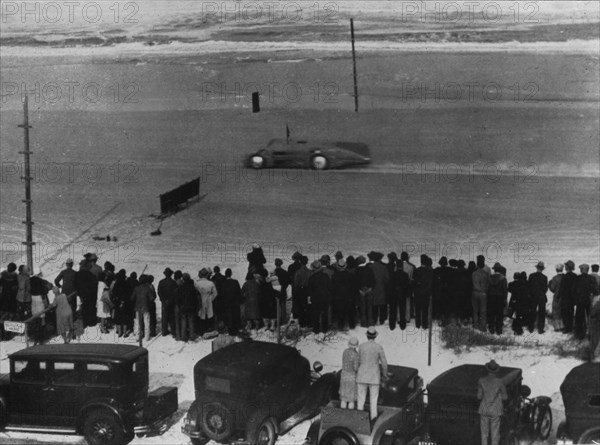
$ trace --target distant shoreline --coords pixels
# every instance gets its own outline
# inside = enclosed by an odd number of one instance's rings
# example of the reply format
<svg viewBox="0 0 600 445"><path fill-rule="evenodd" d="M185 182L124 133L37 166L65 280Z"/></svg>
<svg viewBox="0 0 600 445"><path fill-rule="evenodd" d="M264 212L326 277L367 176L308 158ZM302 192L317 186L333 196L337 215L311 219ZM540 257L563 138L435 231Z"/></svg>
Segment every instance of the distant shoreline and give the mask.
<svg viewBox="0 0 600 445"><path fill-rule="evenodd" d="M241 53L291 51L312 52L336 52L349 50L349 42L304 42L290 41L284 42L270 41L243 42L210 40L202 42L187 43L175 42L153 45L141 43L124 43L108 46L76 46L69 47L37 46L0 46L0 57L46 57L50 56L63 57L75 56L80 57L90 56L107 57L132 56L184 56L217 53ZM561 42L530 42L522 43L517 41L496 43L466 42L426 42L358 41L356 47L358 52L473 52L539 52L550 53L554 52L599 54L600 39L593 40L572 40Z"/></svg>

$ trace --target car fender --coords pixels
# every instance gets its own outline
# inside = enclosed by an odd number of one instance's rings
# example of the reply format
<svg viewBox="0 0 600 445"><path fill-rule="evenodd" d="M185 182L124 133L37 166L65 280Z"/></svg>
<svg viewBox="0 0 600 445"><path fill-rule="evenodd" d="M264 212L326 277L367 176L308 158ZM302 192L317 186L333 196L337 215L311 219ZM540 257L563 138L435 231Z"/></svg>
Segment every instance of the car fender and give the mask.
<svg viewBox="0 0 600 445"><path fill-rule="evenodd" d="M339 385L340 372L326 373L322 376L311 385L307 402L309 404L314 404L317 408L325 405L335 396L334 392Z"/></svg>
<svg viewBox="0 0 600 445"><path fill-rule="evenodd" d="M304 445L317 445L318 443L319 437L319 433L321 425L320 419L313 421L310 426L305 439Z"/></svg>
<svg viewBox="0 0 600 445"><path fill-rule="evenodd" d="M124 427L126 428L126 422L124 417L125 412L122 406L119 402L114 399L110 398L105 398L101 399L96 399L89 401L81 408L78 421L77 426L78 431L82 431L85 418L87 414L96 409L105 409L113 414L119 418L122 422Z"/></svg>

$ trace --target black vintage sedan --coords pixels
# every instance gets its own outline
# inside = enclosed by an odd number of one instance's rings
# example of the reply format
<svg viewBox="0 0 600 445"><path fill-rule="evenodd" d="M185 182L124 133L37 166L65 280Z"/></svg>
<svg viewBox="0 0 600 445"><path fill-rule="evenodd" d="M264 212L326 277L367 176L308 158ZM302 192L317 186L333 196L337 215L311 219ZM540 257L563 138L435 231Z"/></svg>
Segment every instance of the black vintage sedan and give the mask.
<svg viewBox="0 0 600 445"><path fill-rule="evenodd" d="M600 363L586 363L573 368L567 375L560 387L565 409L566 421L559 425L557 435L560 444L576 443L581 444L587 444L600 443Z"/></svg>
<svg viewBox="0 0 600 445"><path fill-rule="evenodd" d="M257 169L268 168L295 168L321 170L333 169L368 164L371 159L368 145L363 143L351 142L293 140L280 139L272 139L265 148L259 150L248 157L245 166Z"/></svg>
<svg viewBox="0 0 600 445"><path fill-rule="evenodd" d="M195 398L184 420L183 433L190 437L193 444L203 444L211 440L223 443L242 443L250 445L274 445L278 435L283 434L299 423L316 415L321 407L328 403L339 387L339 374L333 373L318 375L312 373L308 361L293 347L266 342L250 341L228 346L213 353L198 361L194 367ZM321 370L318 362L314 365L316 373Z"/></svg>
<svg viewBox="0 0 600 445"><path fill-rule="evenodd" d="M10 374L0 377L0 430L62 434L83 434L90 445L123 445L132 440L135 434L140 435L163 432L166 428L168 420L178 407L177 387L161 387L148 394L148 351L143 348L129 345L107 344L50 344L31 347L10 355Z"/></svg>
<svg viewBox="0 0 600 445"><path fill-rule="evenodd" d="M462 445L466 444L481 445L480 418L478 413L479 403L477 396L478 379L488 374L483 365L465 364L451 369L438 376L427 385L428 401L426 412L426 424L431 438L423 443L434 445ZM552 414L549 405L551 401L550 397L544 396L529 398L531 392L530 388L522 384L522 372L521 368L501 367L497 375L506 385L508 398L504 403L504 414L501 419L500 429L501 445L517 445L521 443L532 443L537 440L544 440L548 438L552 427Z"/></svg>

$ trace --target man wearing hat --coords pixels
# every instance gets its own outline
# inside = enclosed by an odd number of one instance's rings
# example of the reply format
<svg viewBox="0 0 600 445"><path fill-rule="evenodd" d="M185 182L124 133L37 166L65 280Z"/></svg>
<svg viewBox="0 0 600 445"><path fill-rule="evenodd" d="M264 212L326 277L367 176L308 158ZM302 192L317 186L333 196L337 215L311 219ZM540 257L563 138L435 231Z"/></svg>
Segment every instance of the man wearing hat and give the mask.
<svg viewBox="0 0 600 445"><path fill-rule="evenodd" d="M560 287L562 279L564 276L563 272L564 266L561 262L555 265L556 275L550 280L548 285L549 289L553 294L552 307L552 323L555 331L562 331L563 327L561 313L561 308Z"/></svg>
<svg viewBox="0 0 600 445"><path fill-rule="evenodd" d="M314 261L311 265L312 274L308 280L308 294L310 301L310 308L313 332L316 334L328 332L328 321L327 312L331 302L331 281L328 275L324 272L324 268L320 261Z"/></svg>
<svg viewBox="0 0 600 445"><path fill-rule="evenodd" d="M490 333L500 335L502 334L504 315L504 307L505 309L508 293L508 285L507 280L503 273L504 269L500 263L495 263L492 269L493 272L490 278L490 284L488 290L488 302L487 306L488 320L488 326Z"/></svg>
<svg viewBox="0 0 600 445"><path fill-rule="evenodd" d="M431 258L424 254L422 254L420 258L421 266L416 269L413 276L414 280L415 323L418 328L428 329L429 323L428 317L429 305L432 291L433 281L433 270L431 266L432 262Z"/></svg>
<svg viewBox="0 0 600 445"><path fill-rule="evenodd" d="M61 289L61 293L62 293L68 296L76 292L75 283L75 278L76 272L73 268L73 259L68 258L65 263L65 267L54 280L54 284ZM68 300L74 314L76 310L76 297L74 296Z"/></svg>
<svg viewBox="0 0 600 445"><path fill-rule="evenodd" d="M159 281L157 291L159 299L161 303L161 330L162 336L167 336L170 332L174 338L176 336L175 322L174 315L174 306L173 302L175 289L177 288L177 284L173 278L172 279L173 272L168 266L163 273L165 277Z"/></svg>
<svg viewBox="0 0 600 445"><path fill-rule="evenodd" d="M373 301L373 318L375 323L381 325L384 323L388 315L388 310L387 303L388 299L389 283L390 278L388 270L385 264L382 263L383 254L380 252L371 251L368 255L368 257L371 262L369 265L373 272L374 278L374 286L372 291Z"/></svg>
<svg viewBox="0 0 600 445"><path fill-rule="evenodd" d="M332 289L334 322L335 321L339 330L345 330L347 326L351 329L355 328L356 322L355 317L358 292L358 284L357 279L354 274L350 273L347 269L347 262L342 258L336 264L336 270L331 281Z"/></svg>
<svg viewBox="0 0 600 445"><path fill-rule="evenodd" d="M477 396L480 401L479 409L481 434L481 444L484 445L498 445L500 440L500 424L503 413L503 403L508 397L506 388L503 382L497 375L501 367L493 360L484 365L487 375L480 378L478 382L478 387ZM488 441L491 433L491 442Z"/></svg>
<svg viewBox="0 0 600 445"><path fill-rule="evenodd" d="M547 298L546 294L548 290L548 281L547 276L542 273L545 268L544 262L540 261L536 264L536 272L530 274L528 282L533 306L530 316L532 317L528 322L530 331L532 331L537 317L537 328L539 334L543 334L545 329L545 319Z"/></svg>
<svg viewBox="0 0 600 445"><path fill-rule="evenodd" d="M293 283L292 294L292 311L293 317L300 326L310 326L309 317L310 319L308 301L308 281L311 275L311 270L307 267L308 263L308 257L300 254L300 265L294 273L292 283Z"/></svg>
<svg viewBox="0 0 600 445"><path fill-rule="evenodd" d="M574 302L576 307L575 311L574 330L575 336L580 340L585 338L587 331L587 326L593 297L598 295L599 293L598 287L595 279L589 273L589 264L582 264L579 266L581 274L577 276L575 281Z"/></svg>
<svg viewBox="0 0 600 445"><path fill-rule="evenodd" d="M369 393L370 417L372 422L378 415L377 404L379 389L382 377L387 378L387 360L382 346L374 341L378 334L374 326L367 328L367 342L362 343L359 347L359 364L356 378L357 386L357 410L364 410L364 406L366 399L367 389Z"/></svg>
<svg viewBox="0 0 600 445"><path fill-rule="evenodd" d="M199 306L198 316L200 320L199 333L201 335L214 329L214 316L213 303L217 295L217 290L215 284L208 279L211 275L211 270L207 268L204 268L199 271L197 280L195 280L195 287L199 294Z"/></svg>

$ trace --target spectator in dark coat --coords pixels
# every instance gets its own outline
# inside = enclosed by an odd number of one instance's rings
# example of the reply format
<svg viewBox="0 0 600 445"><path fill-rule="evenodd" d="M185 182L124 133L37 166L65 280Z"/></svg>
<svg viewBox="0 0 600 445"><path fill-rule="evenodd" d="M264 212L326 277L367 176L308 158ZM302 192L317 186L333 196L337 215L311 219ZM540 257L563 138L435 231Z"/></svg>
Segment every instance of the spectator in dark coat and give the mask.
<svg viewBox="0 0 600 445"><path fill-rule="evenodd" d="M176 337L175 321L174 316L174 293L178 285L172 277L173 272L168 266L163 273L165 277L158 284L157 292L159 299L161 302L161 332L162 336L166 336L170 334L174 337Z"/></svg>
<svg viewBox="0 0 600 445"><path fill-rule="evenodd" d="M561 282L559 291L561 296L561 311L564 329L563 330L564 333L571 333L573 330L573 321L575 302L575 283L577 276L574 272L575 266L574 262L570 260L565 263L566 272Z"/></svg>
<svg viewBox="0 0 600 445"><path fill-rule="evenodd" d="M452 270L448 265L447 257L442 256L438 262L439 266L434 271L433 294L433 315L434 319L441 319L442 325L446 325L449 321L450 307L452 303L452 298L450 294L450 285Z"/></svg>
<svg viewBox="0 0 600 445"><path fill-rule="evenodd" d="M15 263L9 263L6 270L2 271L0 274L0 311L5 312L16 313L17 311L16 297L19 289L18 275L16 271L17 267Z"/></svg>
<svg viewBox="0 0 600 445"><path fill-rule="evenodd" d="M128 337L127 326L129 318L127 306L130 295L129 287L126 281L127 278L125 269L121 269L116 275L110 291L111 298L114 308L114 313L113 320L116 327L116 332L119 337L125 336Z"/></svg>
<svg viewBox="0 0 600 445"><path fill-rule="evenodd" d="M310 325L309 317L308 294L308 283L311 273L310 269L307 267L308 259L306 256L301 256L300 262L300 266L294 274L293 283L292 308L293 317L297 321L299 325L304 327Z"/></svg>
<svg viewBox="0 0 600 445"><path fill-rule="evenodd" d="M327 322L327 309L331 302L331 281L328 275L324 272L324 268L319 261L314 261L311 265L312 273L308 281L308 292L309 298L313 332L317 334L322 332L326 333L329 328Z"/></svg>
<svg viewBox="0 0 600 445"><path fill-rule="evenodd" d="M132 333L134 325L135 312L131 298L130 298L133 291L139 284L138 278L136 272L131 272L130 276L126 280L129 292L129 297L126 301L125 307L126 313L128 317L127 329L127 333Z"/></svg>
<svg viewBox="0 0 600 445"><path fill-rule="evenodd" d="M274 262L276 267L275 268L274 273L277 278L277 281L280 287L278 293L278 301L279 301L281 317L282 317L281 322L284 323L287 321L287 309L288 289L291 283L289 274L286 270L282 268L283 262L280 258L276 258Z"/></svg>
<svg viewBox="0 0 600 445"><path fill-rule="evenodd" d="M490 274L487 272L484 258L481 256L477 256L477 268L472 275L472 286L473 324L474 328L484 331L486 330L487 316L487 294L490 282Z"/></svg>
<svg viewBox="0 0 600 445"><path fill-rule="evenodd" d="M237 280L232 278L232 271L229 267L225 272L225 280L222 284L222 297L225 308L226 308L224 320L225 324L228 328L230 334L235 335L238 333L241 328L241 301L242 301L240 284Z"/></svg>
<svg viewBox="0 0 600 445"><path fill-rule="evenodd" d="M543 262L539 261L536 266L536 272L529 275L529 285L532 303L531 318L528 323L530 331L532 331L534 327L537 317L537 325L538 333L542 334L545 330L545 323L547 298L546 294L548 290L548 280L546 275L544 275L542 271L546 268Z"/></svg>
<svg viewBox="0 0 600 445"><path fill-rule="evenodd" d="M82 304L81 311L84 327L96 326L97 322L96 307L97 303L98 281L101 272L96 276L90 269L91 265L92 264L82 259L79 266L79 270L76 274L75 279L75 287Z"/></svg>
<svg viewBox="0 0 600 445"><path fill-rule="evenodd" d="M110 286L113 282L115 278L115 267L111 262L107 261L104 264L103 275L105 284L110 287Z"/></svg>
<svg viewBox="0 0 600 445"><path fill-rule="evenodd" d="M472 305L471 301L472 285L472 273L466 268L466 264L464 260L460 259L457 262L457 266L455 274L456 279L457 305L457 317L460 321L463 324L467 323L472 316Z"/></svg>
<svg viewBox="0 0 600 445"><path fill-rule="evenodd" d="M172 336L177 340L181 340L182 336L181 321L181 316L179 304L177 299L177 295L178 289L182 286L183 282L183 274L181 270L176 270L173 275L173 278L177 286L174 291L173 298L173 315L175 326L175 331Z"/></svg>
<svg viewBox="0 0 600 445"><path fill-rule="evenodd" d="M214 284L216 288L217 292L217 296L213 303L213 308L216 321L217 325L219 320L224 320L226 308L221 297L222 289L222 284L225 280L225 276L221 272L219 265L213 267L213 274L210 279Z"/></svg>
<svg viewBox="0 0 600 445"><path fill-rule="evenodd" d="M256 244L252 246L252 251L247 254L247 259L249 263L248 269L247 280L251 279L254 273L258 273L264 278L268 277L268 273L264 265L266 264L266 260L262 248Z"/></svg>
<svg viewBox="0 0 600 445"><path fill-rule="evenodd" d="M181 340L185 342L189 340L196 341L196 321L198 309L199 295L194 282L188 273L182 273L181 284L175 291L175 300L179 309L181 332Z"/></svg>
<svg viewBox="0 0 600 445"><path fill-rule="evenodd" d="M251 280L246 280L241 289L242 296L242 300L244 307L244 311L245 331L250 332L259 328L260 321L261 317L260 308L261 294L262 288L261 284L264 279L260 273L254 273Z"/></svg>
<svg viewBox="0 0 600 445"><path fill-rule="evenodd" d="M511 294L509 305L509 313L513 318L512 328L516 336L517 335L523 335L523 328L528 322L532 305L529 288L527 281L527 276L526 272L516 273L514 276L514 280L508 286L508 290Z"/></svg>
<svg viewBox="0 0 600 445"><path fill-rule="evenodd" d="M505 308L507 303L508 287L507 280L504 274L505 269L499 263L495 263L492 269L493 272L490 278L490 285L488 289L488 302L487 306L488 318L488 328L490 333L500 335L502 334Z"/></svg>
<svg viewBox="0 0 600 445"><path fill-rule="evenodd" d="M406 329L406 299L409 293L410 285L408 275L404 270L403 264L403 260L400 259L396 261L396 267L391 276L391 290L389 302L389 308L390 312L389 319L389 326L391 330L395 329L397 320L401 330Z"/></svg>
<svg viewBox="0 0 600 445"><path fill-rule="evenodd" d="M407 303L406 313L407 315L407 322L415 316L413 291L414 285L413 276L416 266L409 261L410 257L407 252L403 251L400 257L403 261L403 269L407 274L409 278L409 294L406 299Z"/></svg>
<svg viewBox="0 0 600 445"><path fill-rule="evenodd" d="M574 333L577 339L582 340L585 338L587 331L589 316L593 297L599 294L597 283L594 277L589 274L589 265L585 264L581 264L579 267L581 273L577 277L575 281L574 300L576 308L575 315Z"/></svg>
<svg viewBox="0 0 600 445"><path fill-rule="evenodd" d="M358 294L358 285L356 276L347 271L347 262L342 258L336 262L336 271L333 276L331 283L333 298L333 306L334 320L338 329L342 330L346 330L347 328L354 329L356 324L355 316L356 314L356 302Z"/></svg>
<svg viewBox="0 0 600 445"><path fill-rule="evenodd" d="M428 329L429 320L428 315L430 300L432 294L433 278L432 260L426 255L422 254L420 260L421 266L416 269L413 276L414 282L415 317L416 328Z"/></svg>
<svg viewBox="0 0 600 445"><path fill-rule="evenodd" d="M86 264L87 269L96 277L96 280L98 280L103 272L103 270L97 263L98 258L96 254L94 253L85 253L84 257Z"/></svg>
<svg viewBox="0 0 600 445"><path fill-rule="evenodd" d="M290 283L293 287L293 282L295 274L295 273L301 266L301 260L302 256L299 252L295 252L292 256L292 258L293 262L289 265L287 271L289 276L290 282ZM292 291L293 293L293 288Z"/></svg>
<svg viewBox="0 0 600 445"><path fill-rule="evenodd" d="M383 253L372 251L368 254L368 257L371 262L368 266L373 271L374 281L374 286L372 291L373 299L373 317L375 324L382 325L387 318L387 303L389 288L389 274L387 266L382 263Z"/></svg>
<svg viewBox="0 0 600 445"><path fill-rule="evenodd" d="M157 296L156 289L154 283L154 275L147 275L147 282L151 290L152 297L150 301L149 309L150 317L150 336L154 338L157 334L157 321L156 302Z"/></svg>
<svg viewBox="0 0 600 445"><path fill-rule="evenodd" d="M61 289L61 293L62 293L68 296L76 292L75 281L76 272L73 268L73 259L68 258L65 263L65 269L62 270L54 280L54 284ZM73 314L76 312L76 297L69 299L69 303Z"/></svg>
<svg viewBox="0 0 600 445"><path fill-rule="evenodd" d="M362 255L356 258L357 267L356 272L359 284L359 296L358 303L360 314L360 322L362 327L370 327L373 323L373 289L375 286L375 277L372 268L366 264L366 260Z"/></svg>

